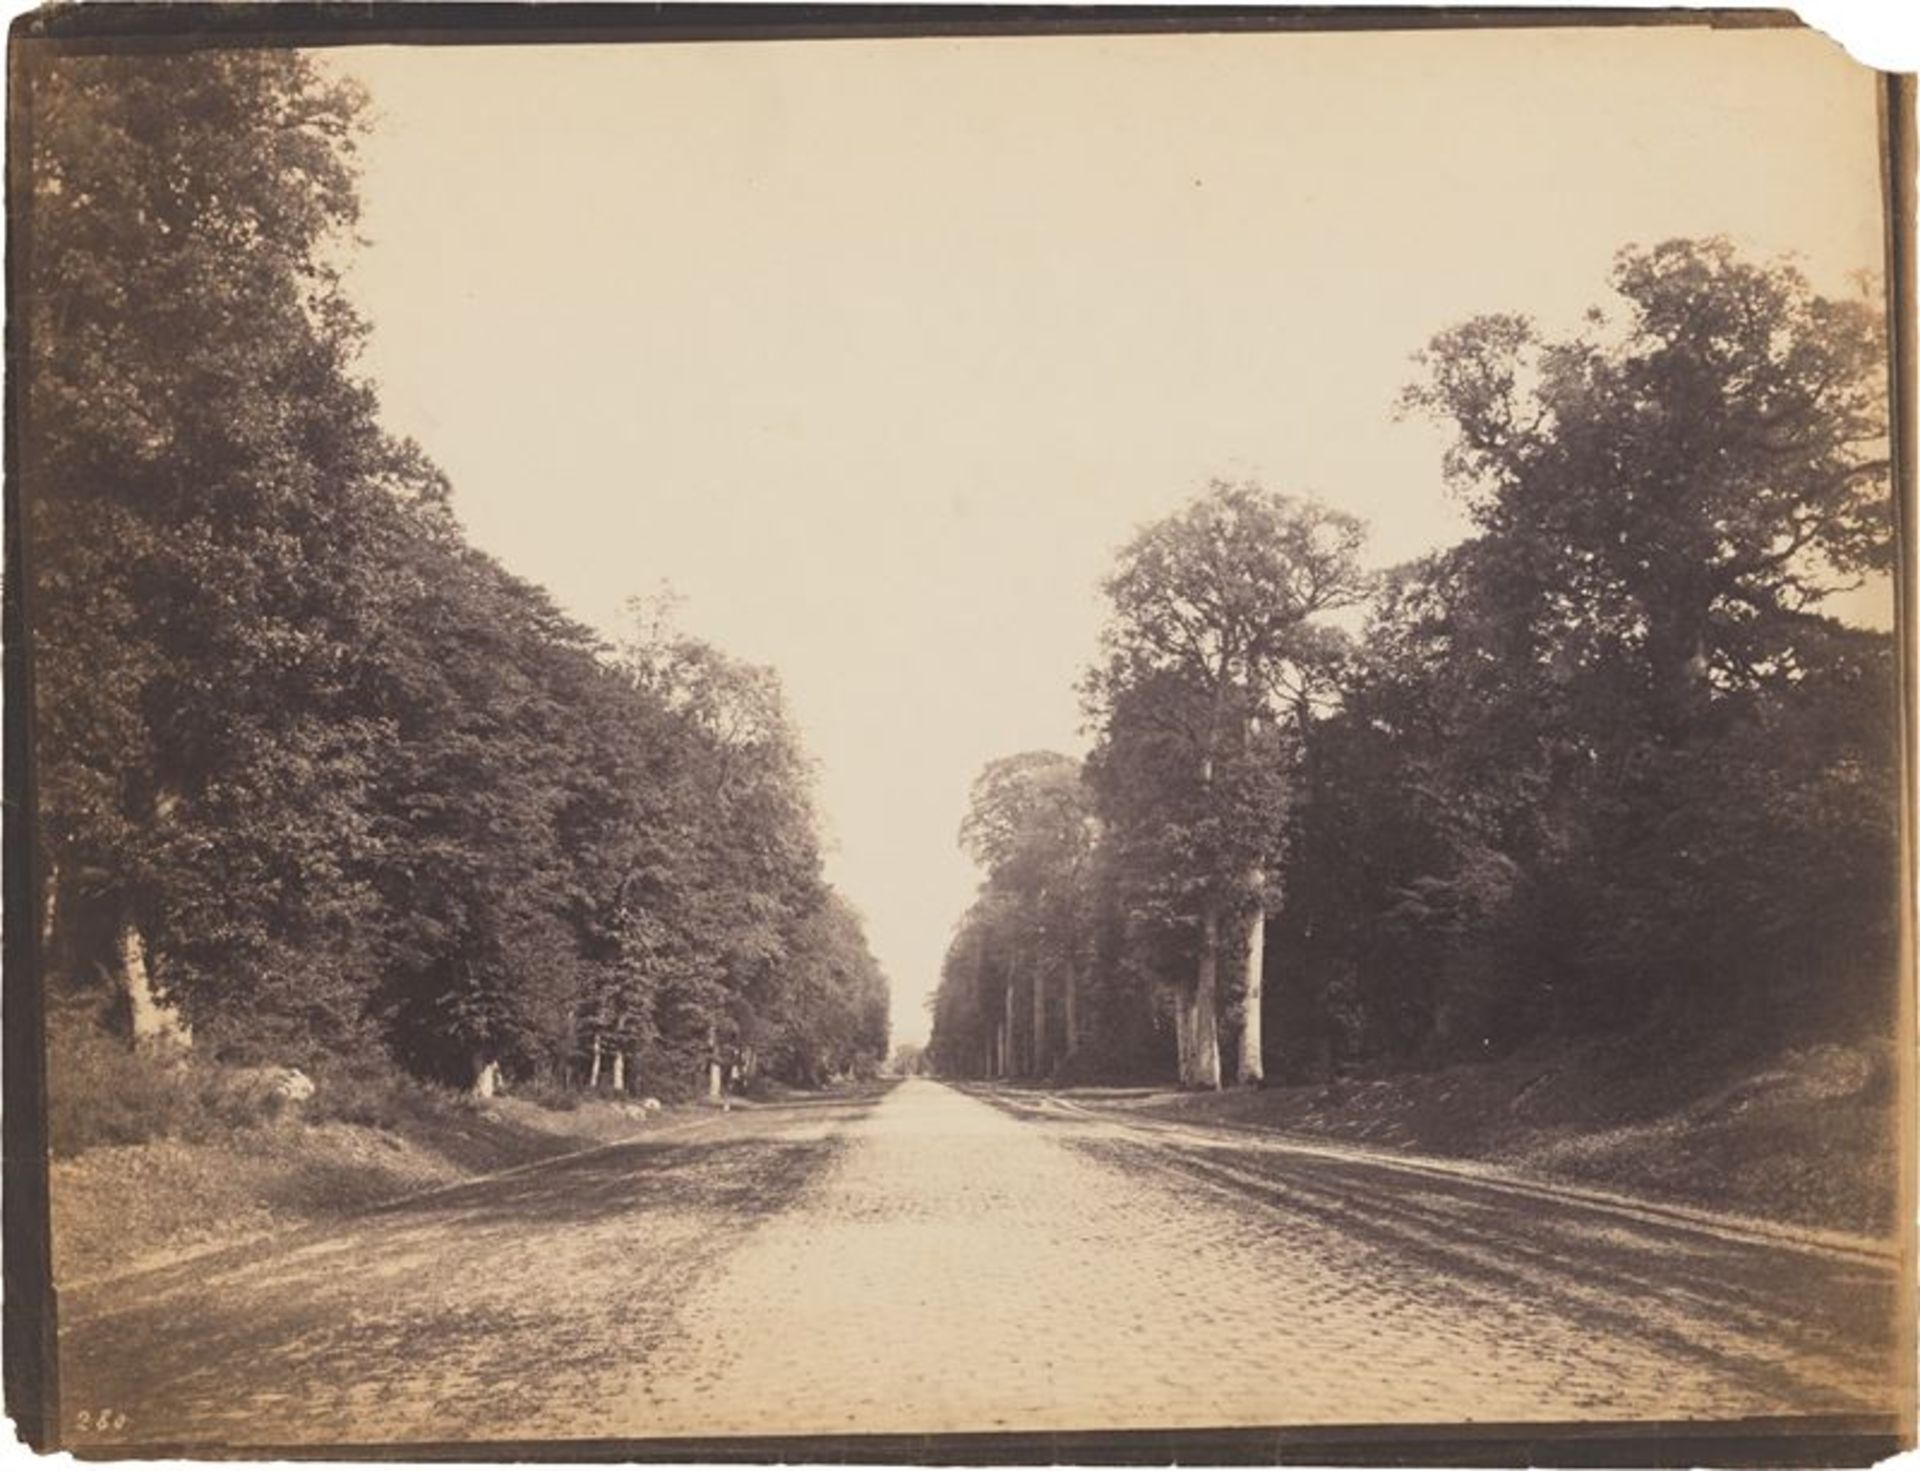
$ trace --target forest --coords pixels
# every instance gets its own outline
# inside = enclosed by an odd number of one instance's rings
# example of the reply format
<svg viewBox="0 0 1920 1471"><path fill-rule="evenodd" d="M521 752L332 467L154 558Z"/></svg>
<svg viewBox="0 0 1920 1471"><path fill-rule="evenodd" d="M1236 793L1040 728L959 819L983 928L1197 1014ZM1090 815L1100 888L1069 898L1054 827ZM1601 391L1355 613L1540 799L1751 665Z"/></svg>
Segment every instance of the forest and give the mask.
<svg viewBox="0 0 1920 1471"><path fill-rule="evenodd" d="M1481 316L1439 333L1417 356L1399 411L1436 418L1450 438L1443 473L1473 528L1461 543L1401 567L1368 568L1363 525L1317 498L1219 482L1124 545L1105 583L1105 634L1080 686L1091 754L1014 753L981 771L959 839L984 876L945 957L927 1060L945 1076L1177 1082L1195 1090L1425 1070L1586 1038L1739 1036L1755 1048L1889 1037L1897 1008L1900 776L1896 641L1824 612L1829 599L1886 573L1894 559L1885 341L1877 302L1819 295L1791 261L1753 262L1720 238L1626 247L1578 333L1551 335L1522 315Z"/></svg>
<svg viewBox="0 0 1920 1471"><path fill-rule="evenodd" d="M1171 1079L1197 1089L1486 1057L1546 1038L1738 1028L1764 1039L1885 1034L1893 1013L1898 911L1898 709L1894 638L1833 617L1828 600L1893 567L1885 338L1877 302L1820 295L1796 268L1709 238L1626 247L1580 331L1549 335L1522 315L1483 316L1439 333L1420 354L1399 410L1448 428L1444 478L1472 519L1467 540L1405 566L1370 567L1364 526L1324 501L1222 481L1121 547L1105 585L1108 625L1079 685L1091 753L1014 753L981 772L960 838L984 879L946 954L924 1064L949 1077ZM355 361L366 335L340 279L357 216L355 149L366 98L295 52L66 57L31 70L30 199L19 241L17 436L28 627L37 941L55 1023L238 1064L383 1059L408 1075L485 1093L503 1084L671 1093L733 1074L807 1084L879 1066L888 1049L887 989L855 910L824 881L807 761L774 676L676 628L664 603L636 604L626 636L609 642L466 540L450 485L421 447L387 433Z"/></svg>
<svg viewBox="0 0 1920 1471"><path fill-rule="evenodd" d="M483 1094L517 1085L674 1095L762 1077L804 1086L877 1067L888 1046L888 990L855 910L823 880L809 770L775 676L674 627L662 602L637 605L629 636L610 644L465 539L448 482L420 447L382 429L375 390L354 367L367 330L344 295L340 267L357 219L355 149L367 99L298 52L69 55L30 69L30 199L18 246L18 431L28 623L37 934L53 1030L238 1065L391 1066L397 1073Z"/></svg>

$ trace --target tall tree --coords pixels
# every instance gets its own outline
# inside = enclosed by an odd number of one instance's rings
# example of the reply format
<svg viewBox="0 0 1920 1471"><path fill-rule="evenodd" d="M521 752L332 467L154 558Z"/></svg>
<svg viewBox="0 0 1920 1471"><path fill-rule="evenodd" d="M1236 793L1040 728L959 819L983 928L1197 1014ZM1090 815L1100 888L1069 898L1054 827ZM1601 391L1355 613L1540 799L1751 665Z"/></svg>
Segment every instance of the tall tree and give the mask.
<svg viewBox="0 0 1920 1471"><path fill-rule="evenodd" d="M577 712L568 707L563 676L583 677L593 660L591 637L559 615L544 595L448 534L439 562L423 564L406 630L378 651L383 697L398 738L374 789L380 852L371 866L388 915L384 1002L394 1044L415 1069L490 1092L502 1071L552 1066L578 984L579 946L567 922L572 868L559 836L570 754L577 742Z"/></svg>
<svg viewBox="0 0 1920 1471"><path fill-rule="evenodd" d="M355 219L351 148L362 100L295 52L206 52L37 57L23 71L31 114L28 226L23 235L21 451L35 688L36 818L54 957L68 975L110 974L138 1031L161 1024L173 1005L236 1042L276 1015L339 1041L360 1012L369 893L351 874L368 834L360 794L378 766L385 730L355 702L353 652L380 616L379 562L360 553L393 530L399 501L436 499L445 489L418 453L379 430L371 393L348 371L363 330L342 298L329 246Z"/></svg>
<svg viewBox="0 0 1920 1471"><path fill-rule="evenodd" d="M1053 752L1030 752L989 763L974 783L969 811L961 827L961 845L985 872L984 892L991 902L978 910L981 923L993 920L1011 954L1018 974L1009 974L1008 986L1026 990L1024 1071L1036 1077L1049 1073L1063 1050L1069 1054L1079 1045L1079 991L1085 951L1086 887L1095 826L1078 761Z"/></svg>
<svg viewBox="0 0 1920 1471"><path fill-rule="evenodd" d="M1793 267L1745 262L1722 240L1624 250L1612 276L1618 302L1575 336L1549 341L1522 317L1481 318L1436 337L1408 403L1437 413L1457 431L1447 471L1479 524L1476 538L1413 571L1374 627L1349 706L1393 733L1403 787L1440 841L1425 872L1407 877L1395 921L1426 932L1450 1013L1471 1018L1472 1035L1633 1023L1655 1013L1700 1016L1776 970L1779 942L1757 951L1741 943L1792 913L1804 936L1842 912L1859 917L1863 952L1880 954L1887 927L1838 897L1816 911L1758 878L1758 854L1809 854L1782 793L1824 791L1860 853L1888 853L1891 829L1854 800L1879 781L1891 804L1891 696L1872 650L1884 639L1843 629L1819 612L1826 598L1886 566L1891 555L1884 340L1871 304L1819 297ZM1845 722L1812 719L1814 699L1851 712Z"/></svg>
<svg viewBox="0 0 1920 1471"><path fill-rule="evenodd" d="M1292 723L1309 702L1338 637L1318 619L1360 600L1367 586L1356 557L1365 532L1357 519L1314 502L1275 494L1249 484L1218 483L1184 510L1144 529L1123 549L1106 587L1113 611L1104 634L1105 658L1084 685L1090 711L1110 736L1132 720L1151 725L1182 747L1183 780L1191 780L1191 851L1196 951L1192 981L1177 992L1180 1079L1188 1086L1219 1086L1218 966L1226 929L1237 917L1243 926L1240 1080L1253 1084L1263 1077L1261 939L1277 852L1283 784L1273 781L1284 722Z"/></svg>
<svg viewBox="0 0 1920 1471"><path fill-rule="evenodd" d="M762 1050L772 1072L793 1084L812 1087L837 1076L876 1071L887 1054L887 981L867 944L860 916L840 894L828 891L819 904L799 917L782 966L782 982L772 1004L756 1014Z"/></svg>
<svg viewBox="0 0 1920 1471"><path fill-rule="evenodd" d="M1892 554L1884 327L1871 301L1822 298L1792 265L1748 263L1722 238L1623 250L1612 274L1618 312L1593 311L1586 334L1552 342L1523 317L1482 317L1440 334L1422 357L1427 378L1407 393L1407 405L1433 412L1455 428L1447 474L1483 529L1523 553L1541 598L1533 624L1544 634L1548 620L1636 668L1635 696L1661 740L1680 741L1715 693L1790 671L1806 616L1833 594L1889 567Z"/></svg>
<svg viewBox="0 0 1920 1471"><path fill-rule="evenodd" d="M636 688L665 707L676 726L675 778L682 786L692 853L674 910L682 941L675 966L663 977L657 1004L661 1041L673 1057L703 1059L710 1091L718 1091L726 1060L744 1044L742 1021L777 990L795 920L817 909L825 896L811 802L811 771L787 712L775 672L732 659L711 645L673 629L661 607L636 609L636 632L621 651L621 666Z"/></svg>

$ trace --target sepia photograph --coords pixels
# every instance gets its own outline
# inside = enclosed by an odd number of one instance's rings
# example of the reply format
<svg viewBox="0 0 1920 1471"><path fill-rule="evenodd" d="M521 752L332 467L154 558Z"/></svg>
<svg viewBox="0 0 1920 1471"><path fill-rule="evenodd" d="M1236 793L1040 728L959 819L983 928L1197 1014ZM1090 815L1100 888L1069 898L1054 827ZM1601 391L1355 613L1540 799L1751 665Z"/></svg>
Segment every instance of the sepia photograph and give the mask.
<svg viewBox="0 0 1920 1471"><path fill-rule="evenodd" d="M10 31L7 396L6 1399L22 1440L88 1457L1863 1466L1915 1442L1910 646L1913 79L1875 71L1785 12L1434 14L1217 7L48 6Z"/></svg>

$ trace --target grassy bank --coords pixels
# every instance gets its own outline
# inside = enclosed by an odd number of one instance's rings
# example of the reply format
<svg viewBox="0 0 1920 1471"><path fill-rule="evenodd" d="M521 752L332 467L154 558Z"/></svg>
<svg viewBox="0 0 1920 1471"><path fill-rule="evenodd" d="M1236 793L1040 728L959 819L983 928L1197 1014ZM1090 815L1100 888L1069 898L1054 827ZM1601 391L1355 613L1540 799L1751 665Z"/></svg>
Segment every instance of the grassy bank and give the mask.
<svg viewBox="0 0 1920 1471"><path fill-rule="evenodd" d="M1438 1071L1343 1079L1334 1083L1200 1094L1153 1090L1085 1090L1086 1100L1172 1119L1253 1127L1324 1139L1485 1161L1555 1179L1814 1227L1883 1235L1894 1229L1898 1137L1892 1047L1822 1043L1757 1053L1732 1039L1684 1047L1662 1039L1638 1036L1527 1050L1495 1061L1461 1064Z"/></svg>
<svg viewBox="0 0 1920 1471"><path fill-rule="evenodd" d="M291 1104L267 1096L248 1073L189 1058L164 1061L133 1056L112 1039L69 1030L57 1035L50 1059L50 1181L55 1279L64 1287L178 1259L264 1234L342 1219L394 1197L463 1181L669 1126L685 1111L647 1112L634 1102L560 1095L477 1100L378 1070L315 1070L313 1097Z"/></svg>

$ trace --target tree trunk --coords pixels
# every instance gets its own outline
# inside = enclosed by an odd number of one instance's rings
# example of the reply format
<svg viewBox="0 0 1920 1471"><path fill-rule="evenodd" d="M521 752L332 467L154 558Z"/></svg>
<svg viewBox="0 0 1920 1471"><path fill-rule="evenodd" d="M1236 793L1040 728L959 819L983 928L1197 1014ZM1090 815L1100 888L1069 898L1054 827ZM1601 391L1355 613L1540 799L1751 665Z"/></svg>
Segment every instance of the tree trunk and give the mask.
<svg viewBox="0 0 1920 1471"><path fill-rule="evenodd" d="M1240 1038L1238 1080L1242 1086L1257 1086L1264 1080L1262 1007L1263 999L1265 912L1264 902L1258 899L1248 926L1244 964L1244 1020ZM1254 891L1258 895L1263 876L1256 871L1252 876Z"/></svg>
<svg viewBox="0 0 1920 1471"><path fill-rule="evenodd" d="M474 1060L474 1078L471 1090L473 1096L480 1099L489 1099L495 1096L498 1090L500 1078L500 1069L498 1061L482 1053L476 1053Z"/></svg>
<svg viewBox="0 0 1920 1471"><path fill-rule="evenodd" d="M1032 1006L1031 1075L1037 1079L1045 1076L1048 1064L1046 1000L1046 990L1043 969L1036 963L1032 978Z"/></svg>
<svg viewBox="0 0 1920 1471"><path fill-rule="evenodd" d="M114 952L109 962L111 980L127 999L130 1037L136 1050L184 1048L191 1046L191 1030L175 1005L161 998L153 985L149 969L146 939L131 916L121 919L114 937ZM153 821L156 827L170 823L181 804L178 794L162 787L153 797Z"/></svg>
<svg viewBox="0 0 1920 1471"><path fill-rule="evenodd" d="M127 921L120 926L111 963L111 980L127 1001L130 1037L137 1050L163 1050L170 1047L184 1048L191 1045L191 1030L175 1006L158 997L151 980L144 937L135 923Z"/></svg>
<svg viewBox="0 0 1920 1471"><path fill-rule="evenodd" d="M1189 987L1182 986L1175 989L1173 1001L1173 1013L1175 1032L1177 1077L1182 1085L1186 1084L1193 1070L1191 1037L1192 1033L1192 1004Z"/></svg>
<svg viewBox="0 0 1920 1471"><path fill-rule="evenodd" d="M1211 894L1204 901L1201 916L1200 950L1191 997L1186 1043L1183 1053L1180 1080L1183 1087L1217 1089L1221 1081L1216 1006L1219 941L1219 903ZM1215 777L1214 758L1224 685L1216 685L1213 725L1209 732L1200 771L1202 788L1211 795Z"/></svg>
<svg viewBox="0 0 1920 1471"><path fill-rule="evenodd" d="M592 1034L590 1071L587 1085L588 1091L597 1091L599 1084L602 1066L602 1046L600 1034L596 1031Z"/></svg>
<svg viewBox="0 0 1920 1471"><path fill-rule="evenodd" d="M610 1073L610 1088L615 1095L624 1095L627 1091L626 1055L622 1049L616 1048L612 1050Z"/></svg>
<svg viewBox="0 0 1920 1471"><path fill-rule="evenodd" d="M1193 1008L1190 1026L1190 1075L1182 1078L1183 1085L1193 1088L1218 1089L1221 1081L1217 1010L1217 983L1219 940L1218 903L1210 898L1203 909L1201 949L1193 994Z"/></svg>
<svg viewBox="0 0 1920 1471"><path fill-rule="evenodd" d="M1079 1042L1078 1027L1077 978L1074 966L1070 959L1066 965L1063 976L1065 1054L1070 1057L1078 1050Z"/></svg>
<svg viewBox="0 0 1920 1471"><path fill-rule="evenodd" d="M1010 1077L1020 1076L1020 1060L1016 1029L1016 1002L1015 989L1010 978L1004 996L1005 1074Z"/></svg>

